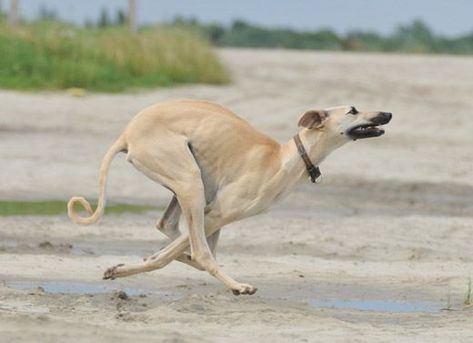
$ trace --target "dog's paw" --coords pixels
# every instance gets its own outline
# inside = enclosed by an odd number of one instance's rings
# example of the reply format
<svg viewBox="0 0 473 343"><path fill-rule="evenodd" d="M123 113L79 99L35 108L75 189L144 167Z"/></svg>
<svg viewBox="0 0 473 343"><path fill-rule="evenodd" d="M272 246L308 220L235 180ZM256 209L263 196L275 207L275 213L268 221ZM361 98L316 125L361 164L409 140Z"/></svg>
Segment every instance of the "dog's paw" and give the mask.
<svg viewBox="0 0 473 343"><path fill-rule="evenodd" d="M257 290L257 288L251 285L247 284L241 284L236 288L232 289L233 294L236 295L245 295L243 294L251 295L255 294Z"/></svg>
<svg viewBox="0 0 473 343"><path fill-rule="evenodd" d="M116 277L118 273L117 270L118 268L124 266L124 264L119 264L115 266L107 269L104 274L103 277L104 280L109 279L114 280Z"/></svg>

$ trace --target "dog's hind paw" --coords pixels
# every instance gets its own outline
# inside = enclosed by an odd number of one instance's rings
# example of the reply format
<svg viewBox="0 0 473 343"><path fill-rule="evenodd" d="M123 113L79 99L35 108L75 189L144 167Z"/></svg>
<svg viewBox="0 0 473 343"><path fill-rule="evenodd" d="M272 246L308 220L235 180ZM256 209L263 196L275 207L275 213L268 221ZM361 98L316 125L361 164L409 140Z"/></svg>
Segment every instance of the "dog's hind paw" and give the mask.
<svg viewBox="0 0 473 343"><path fill-rule="evenodd" d="M109 279L113 280L116 278L117 274L117 269L120 267L124 266L124 264L119 264L115 266L107 269L104 274L103 277L104 280Z"/></svg>
<svg viewBox="0 0 473 343"><path fill-rule="evenodd" d="M252 295L256 293L257 289L257 288L248 284L241 284L236 288L232 289L233 294L236 295L243 295L247 294L248 295Z"/></svg>

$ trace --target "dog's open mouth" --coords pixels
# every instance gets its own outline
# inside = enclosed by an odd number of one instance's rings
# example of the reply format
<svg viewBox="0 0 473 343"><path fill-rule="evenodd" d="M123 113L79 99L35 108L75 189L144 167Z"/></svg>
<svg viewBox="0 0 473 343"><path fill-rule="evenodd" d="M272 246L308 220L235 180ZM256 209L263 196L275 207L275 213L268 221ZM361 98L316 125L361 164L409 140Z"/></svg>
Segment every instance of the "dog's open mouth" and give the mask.
<svg viewBox="0 0 473 343"><path fill-rule="evenodd" d="M375 124L361 124L363 125L359 125L352 128L348 131L348 135L353 139L361 139L366 138L377 137L382 135L385 133L384 129Z"/></svg>

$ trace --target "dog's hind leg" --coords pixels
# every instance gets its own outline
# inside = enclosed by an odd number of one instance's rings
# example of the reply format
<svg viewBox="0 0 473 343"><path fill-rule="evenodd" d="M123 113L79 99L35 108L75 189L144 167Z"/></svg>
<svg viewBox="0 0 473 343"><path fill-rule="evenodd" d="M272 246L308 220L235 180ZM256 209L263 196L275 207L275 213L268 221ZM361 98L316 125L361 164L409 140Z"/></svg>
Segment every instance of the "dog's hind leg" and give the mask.
<svg viewBox="0 0 473 343"><path fill-rule="evenodd" d="M181 210L178 202L176 196L173 196L171 200L160 219L157 221L156 228L172 240L174 240L181 235L181 231L179 229L179 223L181 212ZM214 257L216 257L216 249L218 242L220 234L220 229L207 237L207 241L210 249Z"/></svg>
<svg viewBox="0 0 473 343"><path fill-rule="evenodd" d="M104 279L114 279L119 277L123 277L139 273L146 272L162 268L180 256L189 246L189 234L183 234L155 255L150 256L144 263L129 265L125 265L121 264L106 270L104 274ZM237 282L218 269L212 275L225 284L235 295L244 294L254 294L257 289L251 285ZM210 232L212 234L220 229L219 228Z"/></svg>
<svg viewBox="0 0 473 343"><path fill-rule="evenodd" d="M149 257L142 263L125 265L121 264L115 266L107 269L104 274L103 279L113 279L150 271L162 268L180 256L189 246L189 234L183 234L159 252L156 254Z"/></svg>
<svg viewBox="0 0 473 343"><path fill-rule="evenodd" d="M176 261L186 264L195 268L202 271L204 270L201 266L193 261L190 255L186 252L185 252L180 255L180 256L176 258ZM216 258L216 249L220 233L220 229L208 237L207 238L208 244L214 258ZM155 255L149 256L144 258L143 261L147 261L154 256L158 256L158 254L153 254Z"/></svg>
<svg viewBox="0 0 473 343"><path fill-rule="evenodd" d="M107 269L104 275L104 279L114 279L118 277L123 277L139 273L146 272L162 268L174 260L179 258L189 246L189 234L183 234L159 252L151 256L143 263L131 265L125 265L121 264L111 268ZM235 295L244 294L254 294L257 289L251 285L237 282L219 270L213 275L213 276L224 283L227 287L231 289ZM220 227L207 231L209 235L218 234Z"/></svg>
<svg viewBox="0 0 473 343"><path fill-rule="evenodd" d="M181 235L181 231L179 229L179 222L181 213L181 209L175 195L174 194L171 200L160 219L157 221L156 228L173 241ZM191 257L188 253L184 253L175 260L189 265L193 267L202 271L203 269L191 259ZM144 257L145 262L149 257Z"/></svg>
<svg viewBox="0 0 473 343"><path fill-rule="evenodd" d="M214 258L216 258L216 249L220 233L221 230L219 230L207 237L207 241L209 246L209 248ZM205 270L202 266L193 261L190 255L186 252L180 256L175 259L178 261L184 263L202 271Z"/></svg>
<svg viewBox="0 0 473 343"><path fill-rule="evenodd" d="M162 216L158 221L156 225L157 229L159 230L169 238L173 241L174 240L181 235L181 231L179 229L179 221L181 213L181 210L176 197L174 195ZM201 266L194 262L191 257L188 253L184 253L175 260L189 265L199 270L203 270ZM216 247L218 239L219 233L218 231L207 238L209 247L214 257L216 256ZM146 261L147 257L143 259Z"/></svg>
<svg viewBox="0 0 473 343"><path fill-rule="evenodd" d="M207 236L219 230L220 225L207 233L204 227L204 214L205 200L204 187L199 167L191 151L187 141L181 136L163 136L161 144L156 144L154 139L144 139L140 147L130 147L128 160L134 164L136 168L152 179L166 186L174 192L188 224L189 234L183 234L154 256L147 259L144 263L133 265L119 265L109 269L104 273L104 278L116 278L161 268L182 255L190 243L192 259L197 265L222 282L236 294L252 294L256 292L256 288L247 284L239 283L221 271L207 243Z"/></svg>

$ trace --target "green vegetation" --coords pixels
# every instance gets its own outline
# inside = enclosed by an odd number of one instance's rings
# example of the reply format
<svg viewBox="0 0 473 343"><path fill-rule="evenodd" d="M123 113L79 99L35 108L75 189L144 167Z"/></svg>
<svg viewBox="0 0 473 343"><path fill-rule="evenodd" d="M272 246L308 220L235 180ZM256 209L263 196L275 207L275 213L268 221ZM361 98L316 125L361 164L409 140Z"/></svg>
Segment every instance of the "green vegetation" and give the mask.
<svg viewBox="0 0 473 343"><path fill-rule="evenodd" d="M415 53L473 54L473 32L464 36L453 38L449 38L437 35L422 21L416 20L409 24L401 26L392 34L385 36L372 32L352 31L345 35L340 35L329 29L322 29L317 31L303 32L281 28L265 28L250 24L241 20L237 20L229 27L218 24L206 24L200 23L194 19L186 19L178 18L171 24L175 27L179 27L194 31L209 39L213 44L219 46L305 49L330 50L396 52Z"/></svg>
<svg viewBox="0 0 473 343"><path fill-rule="evenodd" d="M63 201L0 201L0 216L38 215L58 215L67 213L67 202ZM119 204L114 204L106 207L105 213L141 213L159 209L155 207L139 205ZM96 206L92 204L94 208Z"/></svg>
<svg viewBox="0 0 473 343"><path fill-rule="evenodd" d="M229 77L225 69L214 54L208 41L196 34L178 27L151 27L134 34L129 32L125 27L118 26L103 28L80 28L53 21L24 24L13 28L0 18L0 88L21 89L51 89L84 88L88 90L114 92L132 88L166 86L182 83L202 83L221 84L229 81Z"/></svg>
<svg viewBox="0 0 473 343"><path fill-rule="evenodd" d="M217 24L204 24L192 19L188 20L179 18L170 24L145 28L137 33L131 33L124 25L125 15L119 11L113 20L104 10L95 25L90 22L84 29L57 21L55 14L44 9L41 16L42 21L21 24L17 27L8 26L4 17L0 17L0 88L21 89L46 89L52 90L73 88L97 91L116 92L132 88L144 88L166 86L184 83L199 83L222 84L229 82L229 74L211 49L211 44L218 46L283 48L300 49L426 53L473 54L473 33L455 38L449 38L437 35L426 25L418 20L398 28L393 34L385 36L371 32L354 31L344 35L340 35L329 29L307 32L281 28L264 28L239 20L228 26Z"/></svg>

